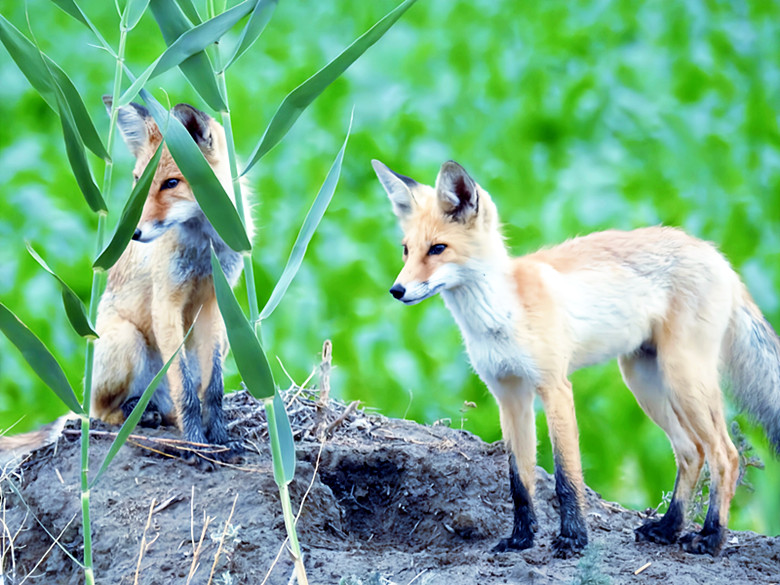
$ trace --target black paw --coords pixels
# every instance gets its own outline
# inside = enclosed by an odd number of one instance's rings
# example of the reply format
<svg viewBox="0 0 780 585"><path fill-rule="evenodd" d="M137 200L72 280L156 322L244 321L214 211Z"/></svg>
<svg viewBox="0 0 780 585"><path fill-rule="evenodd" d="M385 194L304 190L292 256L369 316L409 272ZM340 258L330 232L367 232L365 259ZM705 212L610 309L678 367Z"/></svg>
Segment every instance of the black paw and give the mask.
<svg viewBox="0 0 780 585"><path fill-rule="evenodd" d="M223 445L220 445L214 453L216 459L221 462L234 464L239 462L246 450L242 442L234 440L232 440Z"/></svg>
<svg viewBox="0 0 780 585"><path fill-rule="evenodd" d="M141 416L137 424L137 426L144 428L159 428L163 423L163 416L154 403L150 402ZM128 417L139 401L139 397L135 397L129 399L122 404L121 409L126 420Z"/></svg>
<svg viewBox="0 0 780 585"><path fill-rule="evenodd" d="M492 552L496 553L500 553L512 550L524 550L533 547L533 535L531 532L530 534L521 536L512 536L502 539L493 547Z"/></svg>
<svg viewBox="0 0 780 585"><path fill-rule="evenodd" d="M213 453L199 450L195 451L186 451L182 457L183 461L189 465L203 472L210 472L215 470L218 465L218 460L213 455Z"/></svg>
<svg viewBox="0 0 780 585"><path fill-rule="evenodd" d="M680 530L670 525L662 519L660 520L650 520L634 530L636 542L645 541L653 542L659 544L671 544L677 541Z"/></svg>
<svg viewBox="0 0 780 585"><path fill-rule="evenodd" d="M221 426L213 425L205 429L205 435L209 443L217 445L229 445L231 441L230 435L224 425Z"/></svg>
<svg viewBox="0 0 780 585"><path fill-rule="evenodd" d="M680 543L684 551L694 554L708 554L714 557L720 553L725 539L725 534L723 530L720 529L712 531L690 532L680 538Z"/></svg>
<svg viewBox="0 0 780 585"><path fill-rule="evenodd" d="M561 534L554 539L552 544L553 556L557 558L569 558L582 552L588 543L587 532L577 533L569 536Z"/></svg>

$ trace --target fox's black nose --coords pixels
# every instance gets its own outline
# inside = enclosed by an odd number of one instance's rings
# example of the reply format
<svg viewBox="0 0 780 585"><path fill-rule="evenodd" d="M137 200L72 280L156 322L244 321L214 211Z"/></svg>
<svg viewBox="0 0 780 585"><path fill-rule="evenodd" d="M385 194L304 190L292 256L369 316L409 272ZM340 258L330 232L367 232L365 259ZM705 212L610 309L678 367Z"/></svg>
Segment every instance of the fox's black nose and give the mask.
<svg viewBox="0 0 780 585"><path fill-rule="evenodd" d="M396 283L389 291L395 299L401 299L405 294L406 290L404 286L400 284Z"/></svg>
<svg viewBox="0 0 780 585"><path fill-rule="evenodd" d="M141 230L138 228L136 228L132 237L132 240L136 240L136 241L140 240L141 236Z"/></svg>

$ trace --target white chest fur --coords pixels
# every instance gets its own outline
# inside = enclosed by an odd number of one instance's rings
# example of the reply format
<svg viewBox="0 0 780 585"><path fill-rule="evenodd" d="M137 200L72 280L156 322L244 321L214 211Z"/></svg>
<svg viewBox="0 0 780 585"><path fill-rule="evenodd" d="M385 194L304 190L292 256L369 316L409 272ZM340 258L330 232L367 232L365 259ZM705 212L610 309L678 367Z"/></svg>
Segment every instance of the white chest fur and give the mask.
<svg viewBox="0 0 780 585"><path fill-rule="evenodd" d="M537 369L529 354L518 341L517 328L523 317L522 310L510 276L503 267L491 267L482 265L460 266L460 286L442 291L441 296L461 330L472 365L494 394L502 392L498 380L511 376L532 382L539 378Z"/></svg>

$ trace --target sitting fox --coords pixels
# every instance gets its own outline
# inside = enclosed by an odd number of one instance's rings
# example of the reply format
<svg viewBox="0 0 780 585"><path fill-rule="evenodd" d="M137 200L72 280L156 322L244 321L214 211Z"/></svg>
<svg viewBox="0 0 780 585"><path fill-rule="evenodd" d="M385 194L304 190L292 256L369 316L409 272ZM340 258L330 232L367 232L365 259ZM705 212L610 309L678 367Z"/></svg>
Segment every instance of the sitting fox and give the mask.
<svg viewBox="0 0 780 585"><path fill-rule="evenodd" d="M96 329L100 337L95 343L95 360L92 384L92 413L111 424L123 422L151 380L174 354L194 321L191 335L155 392L140 423L147 426L156 426L162 423L178 425L187 441L228 445L229 439L222 408L223 390L222 369L227 343L224 325L217 305L211 271L210 252L212 245L230 284L235 284L242 270L242 256L228 247L218 235L196 202L192 190L166 148L163 152L144 206L139 226L126 250L109 272L106 290L99 303ZM208 115L186 104L178 104L171 112L188 130L227 192L233 194L224 129ZM138 104L118 108L118 128L136 161L134 176L136 181L164 138L147 110ZM104 101L110 112L111 100L105 96Z"/></svg>
<svg viewBox="0 0 780 585"><path fill-rule="evenodd" d="M553 544L556 556L570 556L589 542L583 510L584 491L570 372L617 356L623 378L646 413L666 432L674 448L678 469L673 496L666 514L659 520L649 520L635 530L637 539L667 544L677 541L684 524L684 514L705 458L711 474L709 507L702 530L679 538L685 551L717 555L723 545L730 504L738 476L738 453L728 435L720 386L720 372L729 375L737 401L764 425L775 449L780 451L780 341L729 264L713 246L675 229L660 227L594 233L517 259L509 256L501 234L498 215L491 197L454 161L442 165L434 189L396 173L378 161L372 161L375 172L388 195L403 232L404 267L390 291L395 298L411 306L439 292L461 330L473 367L498 400L503 434L510 448L510 484L514 507L513 534L497 543L496 551L531 548L536 527L533 504L535 461L534 394L540 395L547 417L554 454L556 490L560 504L561 530Z"/></svg>

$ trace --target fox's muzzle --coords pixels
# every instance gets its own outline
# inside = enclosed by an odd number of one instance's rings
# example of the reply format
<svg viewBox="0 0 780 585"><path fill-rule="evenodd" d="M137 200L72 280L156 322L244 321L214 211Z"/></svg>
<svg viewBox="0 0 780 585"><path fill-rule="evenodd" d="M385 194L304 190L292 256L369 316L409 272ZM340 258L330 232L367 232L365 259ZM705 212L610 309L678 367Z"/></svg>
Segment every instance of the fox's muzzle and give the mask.
<svg viewBox="0 0 780 585"><path fill-rule="evenodd" d="M140 240L142 233L140 229L138 228L136 228L133 235L131 239L136 241Z"/></svg>
<svg viewBox="0 0 780 585"><path fill-rule="evenodd" d="M394 298L398 300L402 299L406 292L406 288L399 283L395 283L389 291Z"/></svg>

